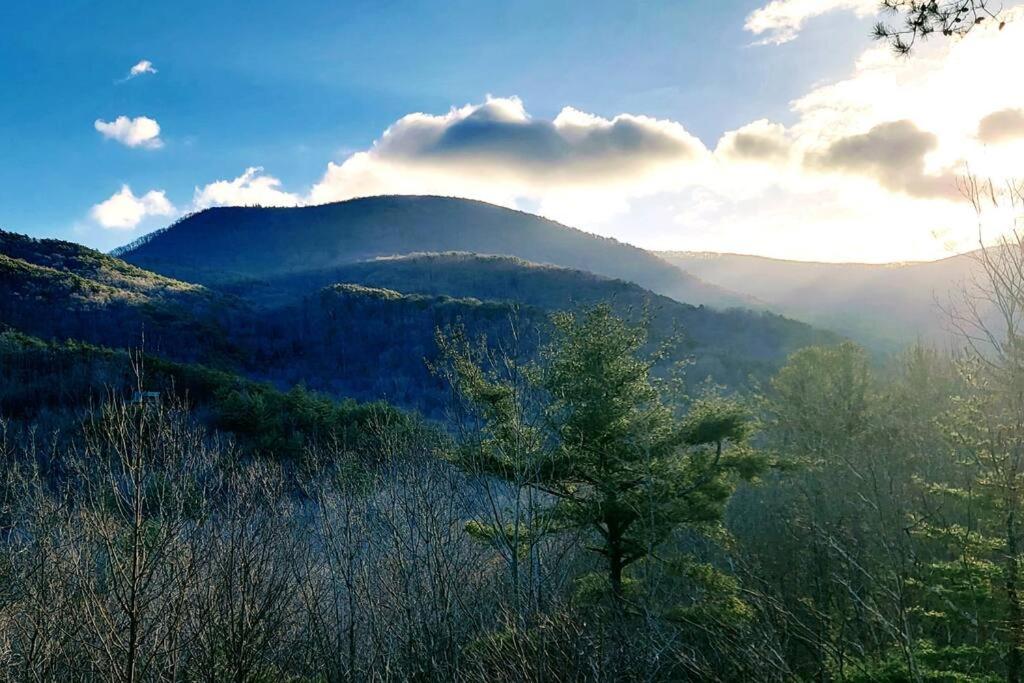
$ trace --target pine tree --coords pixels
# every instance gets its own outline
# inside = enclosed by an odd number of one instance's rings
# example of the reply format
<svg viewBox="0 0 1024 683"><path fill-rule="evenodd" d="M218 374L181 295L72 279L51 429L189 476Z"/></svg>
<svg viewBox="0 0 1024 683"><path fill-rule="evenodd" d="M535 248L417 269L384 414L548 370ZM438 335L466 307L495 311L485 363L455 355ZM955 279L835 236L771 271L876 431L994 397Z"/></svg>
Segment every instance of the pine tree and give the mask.
<svg viewBox="0 0 1024 683"><path fill-rule="evenodd" d="M477 471L532 487L551 499L546 514L549 530L580 532L588 550L602 557L607 588L617 609L625 608L629 567L654 555L679 527L701 525L718 521L739 477L753 477L763 465L763 458L746 444L753 425L747 411L736 401L711 395L689 400L688 412L680 417L678 409L684 397L671 404L663 396L651 375L658 357L644 354L646 329L618 320L608 306L598 306L578 316L566 313L553 316L554 335L532 377L541 420L527 424L516 404L517 393L506 379L483 370L462 346L448 345L448 358L456 391L474 407L481 422L478 437L459 457Z"/></svg>

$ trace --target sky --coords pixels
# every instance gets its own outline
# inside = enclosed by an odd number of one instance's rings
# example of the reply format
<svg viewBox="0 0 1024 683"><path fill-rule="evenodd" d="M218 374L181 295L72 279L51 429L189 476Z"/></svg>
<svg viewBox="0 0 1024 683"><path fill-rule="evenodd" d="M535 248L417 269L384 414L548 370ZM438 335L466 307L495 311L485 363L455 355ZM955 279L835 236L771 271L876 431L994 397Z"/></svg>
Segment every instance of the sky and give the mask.
<svg viewBox="0 0 1024 683"><path fill-rule="evenodd" d="M939 258L977 246L980 224L955 187L957 178L968 171L1001 182L1017 173L1024 157L1024 90L1016 64L1024 63L1024 9L1007 0L1005 29L983 25L962 40L931 40L907 59L870 40L878 0L560 0L423 2L290 0L136 2L71 0L0 3L0 228L112 249L197 210L216 205L306 205L377 194L437 194L475 198L543 215L575 227L651 249L737 252L803 260L886 262ZM986 239L1013 225L1013 215L995 212L980 226Z"/></svg>

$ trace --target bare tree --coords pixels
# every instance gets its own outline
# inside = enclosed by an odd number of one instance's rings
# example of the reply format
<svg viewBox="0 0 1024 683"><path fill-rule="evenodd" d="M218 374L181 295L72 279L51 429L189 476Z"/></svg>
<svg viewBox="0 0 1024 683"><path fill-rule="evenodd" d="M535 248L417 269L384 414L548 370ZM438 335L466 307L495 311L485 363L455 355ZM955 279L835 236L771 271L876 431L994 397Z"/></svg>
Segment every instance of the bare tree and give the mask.
<svg viewBox="0 0 1024 683"><path fill-rule="evenodd" d="M192 427L184 411L177 405L130 403L111 399L85 427L85 447L72 460L77 497L74 522L81 535L78 552L74 554L76 584L82 587L83 624L80 636L95 653L94 667L112 680L132 682L149 679L176 666L181 645L179 638L191 587L201 560L191 542L190 528L204 516L206 474L201 471L206 450L203 432Z"/></svg>
<svg viewBox="0 0 1024 683"><path fill-rule="evenodd" d="M951 415L949 427L969 478L966 500L977 510L967 531L989 543L1003 572L999 594L1002 614L997 627L1006 644L1006 680L1016 682L1024 679L1024 574L1021 567L1024 560L1024 235L1013 224L989 243L984 240L981 217L987 210L1007 207L1014 218L1024 209L1024 185L1010 180L1001 185L968 176L960 182L961 191L979 214L979 250L974 254L978 267L975 277L963 285L959 303L951 307L951 316L969 351L962 365L966 391L959 401L959 410ZM965 544L965 557L982 556L993 552L977 541Z"/></svg>

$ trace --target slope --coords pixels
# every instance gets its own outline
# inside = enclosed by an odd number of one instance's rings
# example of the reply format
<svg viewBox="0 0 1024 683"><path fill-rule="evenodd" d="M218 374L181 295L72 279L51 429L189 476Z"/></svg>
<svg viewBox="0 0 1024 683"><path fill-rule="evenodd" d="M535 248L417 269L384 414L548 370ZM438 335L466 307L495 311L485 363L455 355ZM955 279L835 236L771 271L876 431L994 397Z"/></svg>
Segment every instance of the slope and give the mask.
<svg viewBox="0 0 1024 683"><path fill-rule="evenodd" d="M780 260L744 255L683 252L665 252L663 258L710 282L756 295L776 310L843 333L872 345L892 348L919 339L942 344L953 343L945 308L962 284L976 272L976 262L969 253L933 262L884 264L816 263Z"/></svg>
<svg viewBox="0 0 1024 683"><path fill-rule="evenodd" d="M226 328L245 311L245 303L206 288L151 273L112 257L76 244L54 240L38 240L0 230L0 323L46 339L78 339L106 346L137 346L144 342L148 349L182 360L226 361L240 354L229 342Z"/></svg>
<svg viewBox="0 0 1024 683"><path fill-rule="evenodd" d="M257 279L320 270L375 257L424 252L459 251L517 256L535 262L566 266L636 282L648 289L689 303L722 306L749 304L747 299L703 282L650 253L636 247L576 230L536 216L472 200L427 196L388 196L357 199L326 205L292 208L229 207L204 210L116 252L128 262L172 277L210 285L220 285L242 279Z"/></svg>
<svg viewBox="0 0 1024 683"><path fill-rule="evenodd" d="M510 343L510 320L518 321L523 354L532 355L545 337L550 312L611 301L620 313L638 319L648 313L654 345L682 335L671 360L693 359L687 378L695 382L708 378L733 387L743 386L751 376L765 378L793 351L805 345L834 341L836 337L780 316L737 309L722 311L683 304L630 283L572 269L532 264L517 258L446 254L380 259L257 282L234 283L235 295L156 275L76 245L4 235L0 264L0 324L49 340L78 340L115 348L137 348L144 330L146 351L171 360L196 363L270 382L283 389L300 384L337 396L366 400L386 399L397 405L416 408L433 417L442 417L448 391L426 366L436 353L435 332L459 325L474 339L485 336L493 343ZM343 282L321 289L323 282Z"/></svg>
<svg viewBox="0 0 1024 683"><path fill-rule="evenodd" d="M571 310L610 301L619 314L638 320L647 314L655 337L661 340L682 333L690 350L706 361L711 357L777 362L801 346L836 341L836 336L772 313L735 309L724 311L685 304L654 293L631 282L604 277L576 269L532 263L519 258L450 252L381 258L324 270L256 282L239 283L230 291L264 306L286 302L330 283L349 282L410 293L518 303L550 311ZM721 381L740 380L733 372Z"/></svg>

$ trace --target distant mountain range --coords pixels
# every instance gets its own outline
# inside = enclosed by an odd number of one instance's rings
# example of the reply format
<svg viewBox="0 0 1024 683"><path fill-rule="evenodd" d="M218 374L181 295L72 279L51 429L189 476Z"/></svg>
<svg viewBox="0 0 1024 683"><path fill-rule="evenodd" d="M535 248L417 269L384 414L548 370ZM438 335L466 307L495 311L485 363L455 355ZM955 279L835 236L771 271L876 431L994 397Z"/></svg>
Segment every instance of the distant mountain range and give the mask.
<svg viewBox="0 0 1024 683"><path fill-rule="evenodd" d="M364 282L410 292L406 278L415 276L422 291L471 296L479 294L455 287L451 279L459 268L450 258L429 272L426 262L381 265L376 259L424 253L458 253L515 257L534 264L558 266L639 285L647 290L690 305L775 311L848 336L881 351L891 351L916 340L942 344L954 343L943 307L954 289L971 276L974 260L967 254L933 262L876 265L787 261L745 255L684 252L653 253L610 239L598 237L533 215L471 200L424 196L384 196L303 208L213 208L194 215L118 251L118 255L139 267L177 279L232 291L263 292L264 302L285 301L299 291L343 281ZM516 285L507 278L499 291L483 293L490 298ZM540 271L534 271L530 282L546 276ZM442 281L450 285L444 290L430 284Z"/></svg>
<svg viewBox="0 0 1024 683"><path fill-rule="evenodd" d="M209 209L183 219L171 227L116 252L119 257L140 267L178 279L209 285L306 273L378 257L423 252L461 252L514 256L536 263L563 266L630 281L681 302L722 307L751 305L751 299L704 282L647 251L611 239L598 237L533 215L471 200L426 196L382 196L310 207L288 208L229 207Z"/></svg>
<svg viewBox="0 0 1024 683"><path fill-rule="evenodd" d="M920 339L924 342L955 346L959 343L950 329L947 311L951 300L955 302L958 289L978 272L975 255L963 254L937 261L888 264L823 263L780 260L754 256L697 252L661 252L664 259L706 282L756 298L773 310L831 329L877 348L891 350Z"/></svg>
<svg viewBox="0 0 1024 683"><path fill-rule="evenodd" d="M624 317L650 320L652 345L679 338L672 361L689 359L688 381L709 379L734 387L769 376L793 351L811 344L838 342L838 336L776 314L739 308L723 310L706 305L708 300L743 301L644 251L520 213L469 201L419 197L364 200L308 209L214 209L186 219L125 250L122 259L69 243L0 232L0 326L47 342L75 340L112 348L135 348L145 339L146 350L170 361L191 363L286 388L299 384L340 397L386 401L442 418L447 391L426 366L436 354L435 331L461 325L470 337L507 343L512 319L517 321L523 353L532 354L546 334L550 312L609 302ZM678 299L687 291L707 298L695 306ZM460 250L424 254L423 249L443 246Z"/></svg>

